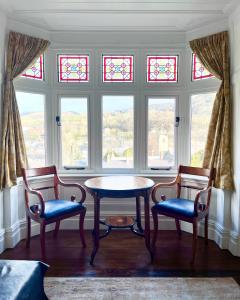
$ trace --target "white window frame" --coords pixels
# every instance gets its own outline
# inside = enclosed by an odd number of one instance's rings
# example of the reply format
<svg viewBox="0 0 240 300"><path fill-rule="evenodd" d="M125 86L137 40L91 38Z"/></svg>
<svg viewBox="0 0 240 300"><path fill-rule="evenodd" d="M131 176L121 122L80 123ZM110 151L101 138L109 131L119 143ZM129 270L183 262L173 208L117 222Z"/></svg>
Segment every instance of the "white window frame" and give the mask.
<svg viewBox="0 0 240 300"><path fill-rule="evenodd" d="M60 94L57 96L58 102L58 106L57 104L58 110L57 116L60 116L60 124L61 122L62 117L61 112L61 99L64 98L71 98L75 99L82 98L86 98L87 100L87 120L88 146L88 162L86 168L83 169L87 170L91 169L90 156L91 143L90 134L90 115L89 104L90 100L88 95L72 95ZM61 124L60 126L56 124L57 133L57 137L58 143L57 141L58 147L58 165L61 170L65 170L65 169L62 162L62 135ZM75 169L74 166L70 166L74 168L71 169L71 171ZM56 123L56 118L55 121ZM78 171L81 169L77 170Z"/></svg>
<svg viewBox="0 0 240 300"><path fill-rule="evenodd" d="M192 94L203 93L217 91L220 81L215 78L195 81L191 80L191 69L192 51L186 44L164 47L149 44L147 48L138 45L127 47L117 45L106 47L94 45L87 45L84 49L77 44L51 45L44 55L45 81L41 81L24 78L15 79L15 87L18 91L45 94L45 112L46 122L45 126L46 146L46 165L56 164L62 174L88 175L109 174L144 174L156 176L166 176L176 173L178 164L190 164L190 149L191 121L190 100ZM116 169L109 168L105 169L101 168L102 161L102 110L102 95L130 95L134 97L134 169ZM170 170L150 170L147 166L147 126L148 122L147 115L147 97L166 98L176 98L176 116L180 116L180 122L175 135L175 156L176 166ZM60 97L88 97L88 121L89 167L83 170L64 170L61 163L60 136L60 131L55 122L56 115L60 115L60 108L59 101ZM80 82L72 83L58 82L57 61L57 54L84 54L89 55L89 82ZM134 82L109 83L102 81L102 55L118 55L134 55ZM162 82L154 83L146 81L147 55L165 55L178 55L178 82Z"/></svg>
<svg viewBox="0 0 240 300"><path fill-rule="evenodd" d="M155 95L153 96L147 96L145 101L146 101L145 109L146 111L146 161L145 170L149 172L150 171L157 173L158 172L164 172L173 170L176 171L177 169L179 158L178 160L179 146L178 142L179 138L178 136L179 134L179 128L181 120L180 116L180 121L177 127L175 125L176 121L176 117L179 117L179 97L176 95L171 95L163 96L165 95L157 96L159 95ZM159 167L160 168L155 170L148 166L148 136L149 126L148 128L149 121L149 117L148 119L149 113L148 106L150 97L152 99L175 99L175 106L174 125L173 123L174 129L174 154L175 162L173 166L169 170L163 167L159 166Z"/></svg>
<svg viewBox="0 0 240 300"><path fill-rule="evenodd" d="M48 165L49 163L49 150L48 148L49 144L48 142L50 138L49 136L48 125L47 118L48 120L48 112L47 108L46 101L47 94L42 91L38 91L31 89L27 88L23 88L17 84L16 86L15 84L15 92L20 92L32 94L41 95L44 97L43 106L44 106L43 110L44 116L44 137L45 161L45 165ZM30 80L32 80L31 78Z"/></svg>
<svg viewBox="0 0 240 300"><path fill-rule="evenodd" d="M216 87L212 88L210 87L206 89L200 91L192 92L189 96L189 121L190 119L189 126L189 165L191 165L191 147L192 143L191 138L192 120L192 107L191 103L192 99L192 96L197 95L202 95L210 93L217 93L218 89L217 85Z"/></svg>
<svg viewBox="0 0 240 300"><path fill-rule="evenodd" d="M127 174L132 173L134 173L136 168L137 168L137 158L136 160L137 154L137 148L136 129L136 103L135 96L131 94L124 94L114 93L108 94L110 93L106 94L102 94L101 99L101 147L99 150L100 153L101 151L101 166L99 172L106 173L112 172L113 173L118 173L122 174L127 173ZM129 96L133 97L133 168L103 168L102 165L102 150L103 146L102 141L103 141L102 137L103 129L103 111L102 113L103 97L106 96Z"/></svg>

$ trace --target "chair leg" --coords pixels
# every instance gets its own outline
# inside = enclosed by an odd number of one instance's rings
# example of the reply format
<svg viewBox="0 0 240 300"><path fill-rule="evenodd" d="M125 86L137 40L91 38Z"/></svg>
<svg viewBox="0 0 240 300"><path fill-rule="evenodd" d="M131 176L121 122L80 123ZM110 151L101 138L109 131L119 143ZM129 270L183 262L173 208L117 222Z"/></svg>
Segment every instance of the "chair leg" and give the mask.
<svg viewBox="0 0 240 300"><path fill-rule="evenodd" d="M205 244L208 245L208 215L206 215L205 218Z"/></svg>
<svg viewBox="0 0 240 300"><path fill-rule="evenodd" d="M181 228L179 219L175 219L175 222L177 230L179 240L181 240Z"/></svg>
<svg viewBox="0 0 240 300"><path fill-rule="evenodd" d="M197 220L194 220L193 223L193 234L192 249L192 257L191 264L193 265L195 261L197 246L198 231L198 227Z"/></svg>
<svg viewBox="0 0 240 300"><path fill-rule="evenodd" d="M58 234L60 225L60 221L61 220L57 221L56 222L54 233L54 238L56 238Z"/></svg>
<svg viewBox="0 0 240 300"><path fill-rule="evenodd" d="M26 248L29 248L30 246L31 232L31 220L29 216L27 216L27 233L26 244Z"/></svg>
<svg viewBox="0 0 240 300"><path fill-rule="evenodd" d="M40 234L41 250L42 255L44 258L46 253L45 252L45 228L46 226L44 221L43 221L40 226Z"/></svg>
<svg viewBox="0 0 240 300"><path fill-rule="evenodd" d="M152 214L153 218L154 229L152 241L152 252L151 250L152 254L152 262L154 258L155 250L156 243L158 232L158 215L157 210L156 212L153 208L152 210Z"/></svg>
<svg viewBox="0 0 240 300"><path fill-rule="evenodd" d="M82 244L83 248L86 248L86 244L84 234L84 220L86 212L86 209L84 209L80 214L79 225L80 237Z"/></svg>

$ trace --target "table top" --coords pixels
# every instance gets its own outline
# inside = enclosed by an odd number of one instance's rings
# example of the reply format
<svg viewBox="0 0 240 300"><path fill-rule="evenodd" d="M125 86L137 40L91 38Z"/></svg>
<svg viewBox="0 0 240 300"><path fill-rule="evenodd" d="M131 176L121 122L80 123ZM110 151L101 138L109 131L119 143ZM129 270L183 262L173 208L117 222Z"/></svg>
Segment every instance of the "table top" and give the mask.
<svg viewBox="0 0 240 300"><path fill-rule="evenodd" d="M152 180L147 178L135 176L121 176L117 175L115 176L111 176L97 177L89 179L84 183L87 188L96 191L100 190L109 191L128 191L145 190L150 188L153 187L154 183Z"/></svg>

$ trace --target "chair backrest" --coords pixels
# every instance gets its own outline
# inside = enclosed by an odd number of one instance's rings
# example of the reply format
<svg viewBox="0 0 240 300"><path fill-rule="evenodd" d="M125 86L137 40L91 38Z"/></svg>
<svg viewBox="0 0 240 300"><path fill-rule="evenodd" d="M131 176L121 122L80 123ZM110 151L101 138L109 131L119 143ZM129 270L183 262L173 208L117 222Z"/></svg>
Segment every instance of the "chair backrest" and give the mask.
<svg viewBox="0 0 240 300"><path fill-rule="evenodd" d="M188 184L182 177L182 175L186 174L187 175L197 176L200 180L202 176L203 177L208 179L206 185L206 187L208 187L212 186L215 178L215 169L209 169L197 167L193 167L180 165L178 171L178 178L177 187L178 185L177 193L177 197L180 197L181 192L181 188L194 189L198 190L202 190L203 189L203 185L197 184Z"/></svg>
<svg viewBox="0 0 240 300"><path fill-rule="evenodd" d="M50 175L53 175L53 180L54 178L53 185L40 187L39 188L35 188L33 189L37 191L49 189L53 188L54 190L55 195L56 199L59 199L58 180L56 166L47 166L49 167L34 168L28 169L22 168L22 174L24 183L27 188L30 188L29 184L28 179L32 177L38 177Z"/></svg>

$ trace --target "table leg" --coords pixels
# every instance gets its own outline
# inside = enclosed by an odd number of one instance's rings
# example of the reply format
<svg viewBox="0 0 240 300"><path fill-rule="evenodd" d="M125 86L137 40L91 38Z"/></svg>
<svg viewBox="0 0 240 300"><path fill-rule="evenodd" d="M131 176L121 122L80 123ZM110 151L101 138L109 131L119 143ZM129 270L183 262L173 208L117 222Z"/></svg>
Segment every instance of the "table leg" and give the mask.
<svg viewBox="0 0 240 300"><path fill-rule="evenodd" d="M138 229L141 232L143 232L141 221L141 208L140 201L140 197L138 197L140 196L136 197L136 221Z"/></svg>
<svg viewBox="0 0 240 300"><path fill-rule="evenodd" d="M92 265L96 254L98 250L99 246L99 230L100 212L100 198L96 195L94 195L94 222L93 239L93 251L92 249L90 264Z"/></svg>
<svg viewBox="0 0 240 300"><path fill-rule="evenodd" d="M152 258L152 253L150 243L150 220L149 203L149 192L145 192L147 193L144 196L144 208L145 226L144 235L145 239L145 243L146 247L148 250Z"/></svg>

